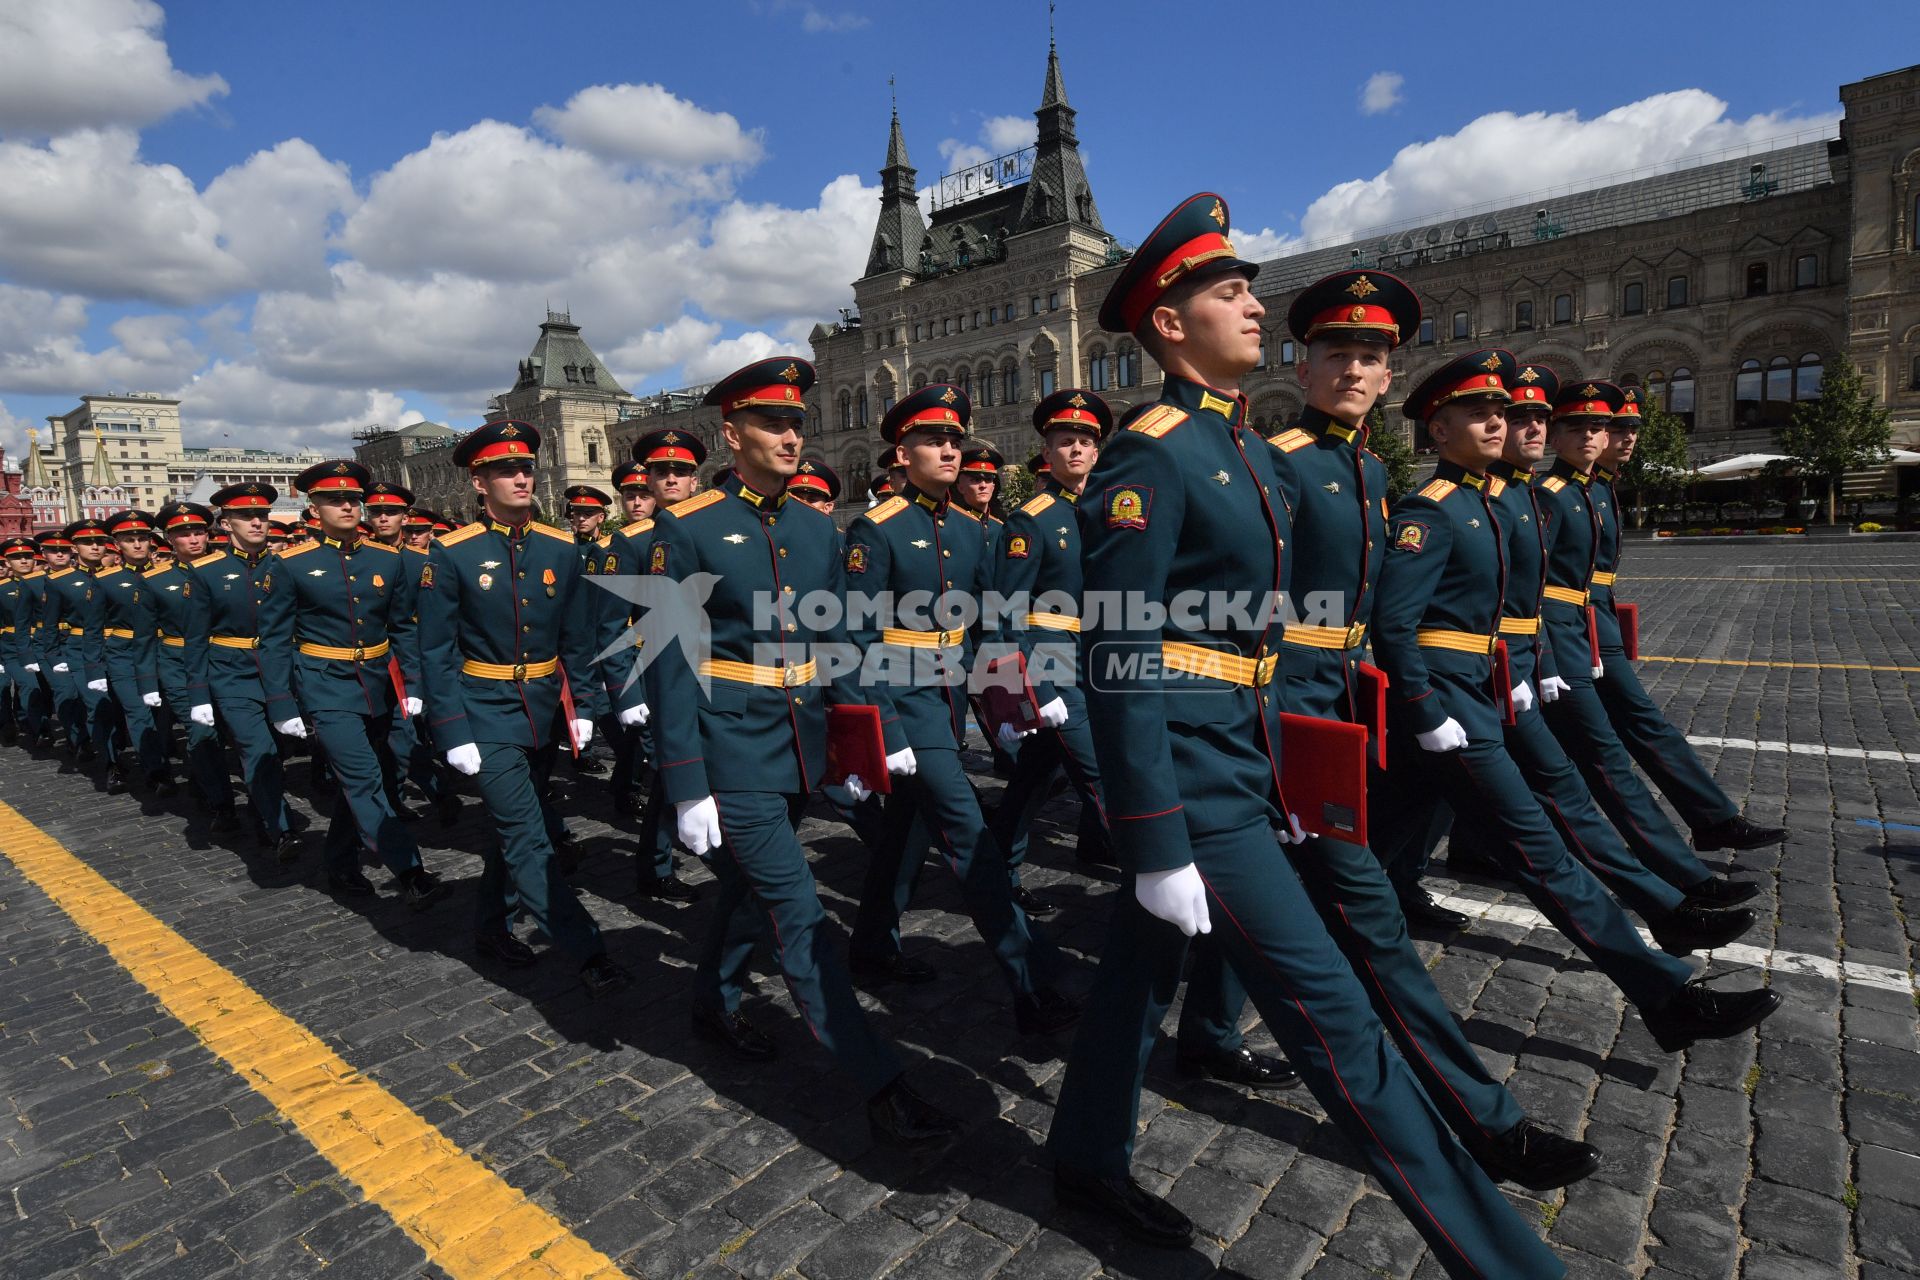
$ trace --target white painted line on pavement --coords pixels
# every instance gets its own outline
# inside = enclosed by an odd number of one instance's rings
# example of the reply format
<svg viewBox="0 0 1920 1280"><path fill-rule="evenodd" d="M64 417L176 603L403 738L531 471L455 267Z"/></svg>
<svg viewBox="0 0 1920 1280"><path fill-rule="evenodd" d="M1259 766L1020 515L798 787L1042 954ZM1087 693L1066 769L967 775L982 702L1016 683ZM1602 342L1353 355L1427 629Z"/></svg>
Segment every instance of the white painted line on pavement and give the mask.
<svg viewBox="0 0 1920 1280"><path fill-rule="evenodd" d="M1736 965L1787 973L1811 975L1872 988L1911 994L1920 989L1912 975L1892 968L1833 960L1796 952L1750 946L1736 943L1697 955ZM1530 928L1554 928L1549 919L1531 907L1504 903L1494 903L1437 892L1434 899L1445 907L1476 919ZM1652 945L1649 931L1640 929L1641 936Z"/></svg>
<svg viewBox="0 0 1920 1280"><path fill-rule="evenodd" d="M1828 746L1820 744L1689 735L1686 739L1691 745L1741 749L1765 752L1783 752L1793 754L1920 764L1920 753L1883 749L1868 749Z"/></svg>

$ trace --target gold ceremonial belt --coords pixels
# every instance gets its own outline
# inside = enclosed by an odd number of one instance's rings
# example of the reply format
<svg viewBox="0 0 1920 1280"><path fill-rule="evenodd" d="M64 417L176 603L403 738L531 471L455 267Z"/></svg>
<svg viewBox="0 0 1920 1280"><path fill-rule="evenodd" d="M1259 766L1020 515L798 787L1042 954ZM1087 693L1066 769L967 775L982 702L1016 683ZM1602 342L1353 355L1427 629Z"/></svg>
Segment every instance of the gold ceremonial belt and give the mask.
<svg viewBox="0 0 1920 1280"><path fill-rule="evenodd" d="M169 635L162 632L159 636L160 643L168 647L185 648L185 642L184 637Z"/></svg>
<svg viewBox="0 0 1920 1280"><path fill-rule="evenodd" d="M1027 627L1077 633L1081 631L1081 621L1078 617L1061 614L1028 612L1025 616L1024 623Z"/></svg>
<svg viewBox="0 0 1920 1280"><path fill-rule="evenodd" d="M811 659L795 665L776 667L724 660L702 660L698 665L698 675L704 678L713 678L735 683L774 688L787 688L811 683L816 676L817 664Z"/></svg>
<svg viewBox="0 0 1920 1280"><path fill-rule="evenodd" d="M935 649L959 646L962 642L965 634L963 630L922 631L898 628L885 628L881 637L884 643L916 648Z"/></svg>
<svg viewBox="0 0 1920 1280"><path fill-rule="evenodd" d="M1615 584L1617 577L1617 571L1596 571L1592 575L1592 584L1611 587Z"/></svg>
<svg viewBox="0 0 1920 1280"><path fill-rule="evenodd" d="M208 639L213 646L235 649L256 650L262 646L259 637L211 635Z"/></svg>
<svg viewBox="0 0 1920 1280"><path fill-rule="evenodd" d="M116 638L129 639L135 638L135 631L129 628L107 627L102 630L103 636Z"/></svg>
<svg viewBox="0 0 1920 1280"><path fill-rule="evenodd" d="M1589 602L1589 595L1585 591L1549 584L1544 589L1544 594L1547 599L1577 606L1586 606Z"/></svg>
<svg viewBox="0 0 1920 1280"><path fill-rule="evenodd" d="M1363 623L1356 623L1344 628L1328 627L1299 624L1287 625L1283 638L1286 642L1305 647L1329 650L1346 650L1358 647L1363 641L1368 626Z"/></svg>
<svg viewBox="0 0 1920 1280"><path fill-rule="evenodd" d="M511 664L497 664L468 660L462 663L462 673L484 679L521 681L552 676L558 669L558 657L539 662Z"/></svg>
<svg viewBox="0 0 1920 1280"><path fill-rule="evenodd" d="M1161 645L1162 664L1167 670L1178 671L1248 687L1263 687L1270 682L1278 663L1279 654L1268 654L1256 659L1178 641L1163 641Z"/></svg>
<svg viewBox="0 0 1920 1280"><path fill-rule="evenodd" d="M1499 642L1499 636L1433 628L1421 628L1416 631L1417 644L1421 647L1443 649L1485 655L1492 654Z"/></svg>
<svg viewBox="0 0 1920 1280"><path fill-rule="evenodd" d="M0 626L0 634L14 634L17 629L13 626Z"/></svg>
<svg viewBox="0 0 1920 1280"><path fill-rule="evenodd" d="M86 633L85 627L73 624L62 624L66 632L72 636L84 636Z"/></svg>
<svg viewBox="0 0 1920 1280"><path fill-rule="evenodd" d="M1500 621L1499 628L1500 633L1516 635L1538 635L1541 620L1537 617L1520 618L1503 616Z"/></svg>
<svg viewBox="0 0 1920 1280"><path fill-rule="evenodd" d="M384 657L389 652L389 641L383 640L374 645L344 647L323 645L301 641L297 645L298 652L304 656L343 661L359 661Z"/></svg>

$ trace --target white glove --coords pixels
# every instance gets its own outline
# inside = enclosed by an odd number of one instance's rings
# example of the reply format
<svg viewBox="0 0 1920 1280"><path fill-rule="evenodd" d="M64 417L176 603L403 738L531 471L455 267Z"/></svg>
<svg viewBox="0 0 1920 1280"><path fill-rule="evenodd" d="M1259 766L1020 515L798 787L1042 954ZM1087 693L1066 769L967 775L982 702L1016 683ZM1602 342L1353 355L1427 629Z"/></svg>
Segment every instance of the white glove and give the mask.
<svg viewBox="0 0 1920 1280"><path fill-rule="evenodd" d="M1204 883L1195 866L1190 864L1168 871L1142 873L1136 877L1135 895L1138 902L1151 914L1176 926L1188 937L1211 931Z"/></svg>
<svg viewBox="0 0 1920 1280"><path fill-rule="evenodd" d="M908 776L917 773L917 761L911 748L907 747L886 757L886 763L889 774L896 776Z"/></svg>
<svg viewBox="0 0 1920 1280"><path fill-rule="evenodd" d="M214 707L209 703L193 705L189 713L190 720L195 724L211 728L215 722Z"/></svg>
<svg viewBox="0 0 1920 1280"><path fill-rule="evenodd" d="M847 807L851 807L862 802L872 794L858 775L849 774L842 784L825 786L821 789L833 801Z"/></svg>
<svg viewBox="0 0 1920 1280"><path fill-rule="evenodd" d="M161 706L162 702L161 695L157 692L147 692L142 695L142 701L144 705L150 708L157 708Z"/></svg>
<svg viewBox="0 0 1920 1280"><path fill-rule="evenodd" d="M1012 750L1020 740L1027 736L1031 736L1035 731L1030 729L1023 731L1015 729L1011 723L1002 723L996 732L996 736L1003 749Z"/></svg>
<svg viewBox="0 0 1920 1280"><path fill-rule="evenodd" d="M1591 667L1591 675L1593 679L1599 679L1604 678L1604 665L1595 665Z"/></svg>
<svg viewBox="0 0 1920 1280"><path fill-rule="evenodd" d="M589 719L574 719L570 722L575 748L579 750L585 750L591 742L594 732L593 722Z"/></svg>
<svg viewBox="0 0 1920 1280"><path fill-rule="evenodd" d="M1556 700L1564 693L1568 691L1570 687L1566 681L1556 676L1550 676L1542 679L1539 692L1541 703L1550 703Z"/></svg>
<svg viewBox="0 0 1920 1280"><path fill-rule="evenodd" d="M619 724L624 727L644 726L650 718L650 711L648 706L643 703L619 712L617 719Z"/></svg>
<svg viewBox="0 0 1920 1280"><path fill-rule="evenodd" d="M420 715L423 710L423 702L420 698L413 696L407 696L404 700L404 708L407 715L411 717Z"/></svg>
<svg viewBox="0 0 1920 1280"><path fill-rule="evenodd" d="M1433 730L1416 734L1416 740L1421 747L1430 752L1446 752L1464 748L1469 740L1462 726L1453 717L1448 717L1442 725Z"/></svg>
<svg viewBox="0 0 1920 1280"><path fill-rule="evenodd" d="M459 773L469 776L477 774L481 765L481 759L476 744L468 743L450 749L446 754L447 763Z"/></svg>
<svg viewBox="0 0 1920 1280"><path fill-rule="evenodd" d="M1070 714L1061 697L1056 697L1039 708L1039 715L1043 725L1049 728L1057 728L1067 723Z"/></svg>
<svg viewBox="0 0 1920 1280"><path fill-rule="evenodd" d="M698 800L676 802L678 836L684 845L697 856L719 847L722 839L716 800L710 795Z"/></svg>
<svg viewBox="0 0 1920 1280"><path fill-rule="evenodd" d="M308 729L301 717L296 716L274 724L275 730L282 735L300 739L308 738Z"/></svg>
<svg viewBox="0 0 1920 1280"><path fill-rule="evenodd" d="M54 673L69 673L69 665L65 662L61 662L54 665L52 669Z"/></svg>
<svg viewBox="0 0 1920 1280"><path fill-rule="evenodd" d="M86 685L87 690L99 693L104 693L108 691L108 681L105 679L89 680Z"/></svg>
<svg viewBox="0 0 1920 1280"><path fill-rule="evenodd" d="M1511 701L1516 714L1523 713L1531 710L1535 703L1534 693L1531 686L1524 681L1512 687L1511 694Z"/></svg>
<svg viewBox="0 0 1920 1280"><path fill-rule="evenodd" d="M25 669L29 672L37 674L40 672L40 664L36 662L26 664Z"/></svg>
<svg viewBox="0 0 1920 1280"><path fill-rule="evenodd" d="M1308 834L1302 827L1297 816L1290 812L1286 815L1287 826L1276 826L1272 828L1275 839L1282 844L1302 844L1308 838Z"/></svg>

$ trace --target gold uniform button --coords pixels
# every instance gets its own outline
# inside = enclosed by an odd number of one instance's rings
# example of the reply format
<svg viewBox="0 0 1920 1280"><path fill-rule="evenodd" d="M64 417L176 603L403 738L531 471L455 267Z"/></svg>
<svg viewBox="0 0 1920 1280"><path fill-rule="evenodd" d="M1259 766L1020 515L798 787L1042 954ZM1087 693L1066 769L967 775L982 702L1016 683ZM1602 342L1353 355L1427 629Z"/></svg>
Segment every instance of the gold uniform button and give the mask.
<svg viewBox="0 0 1920 1280"><path fill-rule="evenodd" d="M783 547L778 549L777 553L779 557L786 558L788 554L788 550Z"/></svg>
<svg viewBox="0 0 1920 1280"><path fill-rule="evenodd" d="M787 623L785 629L788 632L797 632L797 624L791 623Z"/></svg>
<svg viewBox="0 0 1920 1280"><path fill-rule="evenodd" d="M944 557L950 557L951 553L950 549L943 549L942 553Z"/></svg>
<svg viewBox="0 0 1920 1280"><path fill-rule="evenodd" d="M784 593L791 594L794 592L794 588L790 585L783 585L782 589Z"/></svg>

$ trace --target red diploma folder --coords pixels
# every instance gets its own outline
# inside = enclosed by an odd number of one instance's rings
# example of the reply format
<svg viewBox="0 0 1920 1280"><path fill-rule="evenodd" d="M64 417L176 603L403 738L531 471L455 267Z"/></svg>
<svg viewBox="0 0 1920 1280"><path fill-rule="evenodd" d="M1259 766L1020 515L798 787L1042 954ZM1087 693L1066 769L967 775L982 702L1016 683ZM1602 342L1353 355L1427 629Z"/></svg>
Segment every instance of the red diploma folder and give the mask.
<svg viewBox="0 0 1920 1280"><path fill-rule="evenodd" d="M1589 603L1585 610L1590 662L1592 668L1602 667L1602 661L1597 624L1597 607Z"/></svg>
<svg viewBox="0 0 1920 1280"><path fill-rule="evenodd" d="M1614 608L1622 639L1624 655L1628 660L1639 660L1639 613L1637 604L1616 602Z"/></svg>
<svg viewBox="0 0 1920 1280"><path fill-rule="evenodd" d="M1366 795L1368 730L1361 725L1283 713L1281 717L1283 786L1288 801L1306 832L1359 844L1367 843L1367 802Z"/></svg>
<svg viewBox="0 0 1920 1280"><path fill-rule="evenodd" d="M1016 651L987 663L986 678L982 681L977 707L983 715L982 730L995 740L1002 725L1009 725L1017 732L1023 733L1040 728L1041 722L1036 696L1027 678L1024 654Z"/></svg>
<svg viewBox="0 0 1920 1280"><path fill-rule="evenodd" d="M1386 696L1390 681L1384 671L1365 662L1360 662L1356 664L1355 712L1359 722L1368 731L1372 758L1376 766L1383 771L1387 768L1386 741Z"/></svg>
<svg viewBox="0 0 1920 1280"><path fill-rule="evenodd" d="M886 764L886 752L879 708L867 705L829 706L827 722L827 785L838 785L851 776L858 776L867 790L883 794L891 792L890 776Z"/></svg>
<svg viewBox="0 0 1920 1280"><path fill-rule="evenodd" d="M1509 650L1505 639L1496 641L1492 664L1493 691L1496 703L1501 709L1503 725L1512 726L1517 722L1512 697L1512 671Z"/></svg>

